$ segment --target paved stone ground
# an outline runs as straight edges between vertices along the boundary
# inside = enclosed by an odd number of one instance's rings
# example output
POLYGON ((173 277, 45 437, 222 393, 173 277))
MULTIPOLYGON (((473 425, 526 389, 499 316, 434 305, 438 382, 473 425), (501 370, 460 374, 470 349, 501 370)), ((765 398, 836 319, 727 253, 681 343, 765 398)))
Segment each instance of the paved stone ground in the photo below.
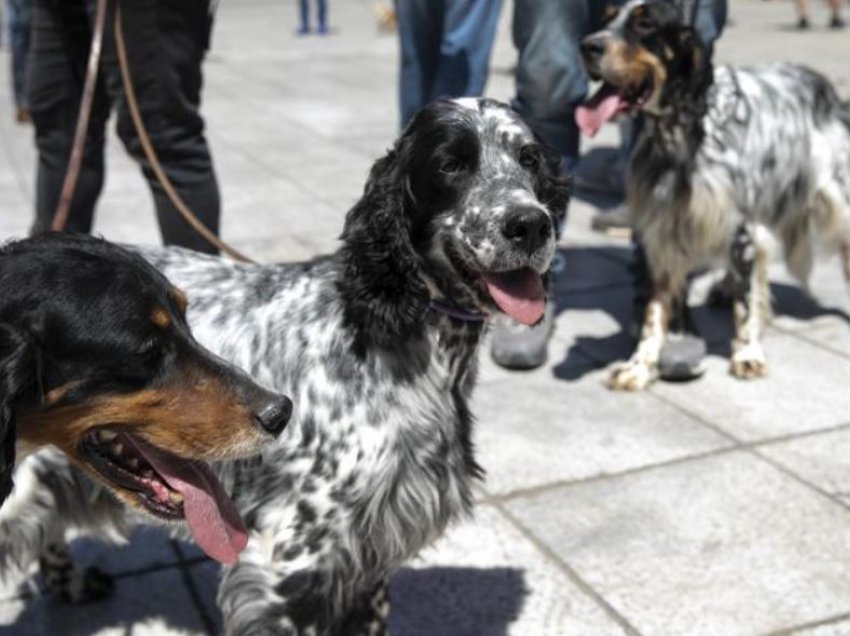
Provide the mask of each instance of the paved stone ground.
MULTIPOLYGON (((680 635, 791 634, 811 636, 850 634, 850 364, 850 310, 836 261, 818 268, 808 297, 776 266, 773 286, 778 316, 765 341, 773 369, 766 380, 746 384, 727 376, 729 313, 699 310, 700 324, 712 347, 707 376, 688 385, 659 384, 641 395, 610 394, 602 387, 603 367, 630 352, 623 330, 630 303, 627 244, 603 239, 587 230, 593 207, 576 200, 562 245, 568 266, 558 288, 558 325, 546 367, 528 374, 510 374, 486 361, 476 400, 478 454, 488 473, 474 520, 459 525, 394 578, 392 623, 395 633, 409 635, 680 635)), ((222 4, 207 75, 205 112, 224 194, 224 236, 258 259, 299 259, 333 248, 344 213, 360 192, 370 163, 391 143, 396 131, 395 75, 397 52, 395 37, 377 34, 367 0, 332 3, 337 32, 325 39, 294 37, 294 3, 241 0, 222 4)), ((12 582, 0 591, 0 633, 57 635, 111 634, 199 634, 216 631, 214 596, 217 568, 188 544, 172 544, 155 531, 142 530, 129 547, 114 550, 83 540, 73 546, 82 559, 118 574, 117 594, 108 603, 69 609, 39 594, 33 583, 12 582)), ((735 0, 732 27, 717 48, 720 60, 742 63, 788 59, 805 62, 829 74, 844 95, 850 95, 850 35, 819 28, 808 34, 793 33, 791 4, 735 0)), ((33 166, 30 130, 10 124, 5 51, 0 88, 0 239, 24 235, 29 221, 33 166)), ((149 196, 136 169, 113 140, 110 145, 108 186, 100 204, 97 230, 110 239, 139 242, 158 241, 149 196)), ((489 95, 510 97, 513 57, 506 9, 495 55, 489 95)), ((610 128, 595 145, 611 146, 617 138, 610 128)))

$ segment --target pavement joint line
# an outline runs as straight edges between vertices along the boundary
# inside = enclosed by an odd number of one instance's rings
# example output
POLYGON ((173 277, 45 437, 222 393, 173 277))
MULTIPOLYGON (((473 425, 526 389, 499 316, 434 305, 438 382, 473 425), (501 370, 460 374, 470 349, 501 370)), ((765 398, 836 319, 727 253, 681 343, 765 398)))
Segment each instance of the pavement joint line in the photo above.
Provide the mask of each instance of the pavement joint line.
MULTIPOLYGON (((497 505, 518 499, 545 493, 556 489, 610 480, 676 465, 740 451, 753 451, 762 447, 850 429, 850 422, 813 430, 794 433, 748 442, 741 441, 727 433, 716 429, 712 425, 699 421, 730 441, 731 445, 658 462, 646 464, 619 471, 593 475, 576 479, 565 479, 512 490, 505 493, 492 493, 483 487, 484 495, 474 500, 475 505, 497 505)), ((702 420, 683 409, 676 408, 693 418, 702 420)), ((675 404, 656 396, 675 408, 675 404)))
MULTIPOLYGON (((170 540, 170 546, 177 557, 179 562, 178 567, 185 587, 195 607, 205 632, 210 636, 215 636, 217 629, 216 622, 211 616, 203 602, 190 571, 189 559, 185 557, 180 547, 176 541, 170 540)), ((210 560, 205 557, 202 558, 196 557, 199 561, 205 561, 210 560)))
MULTIPOLYGON (((806 332, 811 330, 801 329, 788 329, 774 324, 770 327, 781 334, 792 337, 822 350, 842 358, 846 360, 850 360, 850 355, 836 349, 826 344, 813 339, 807 336, 806 332)), ((815 328, 810 331, 819 331, 815 328)))
POLYGON ((744 442, 711 422, 691 412, 687 409, 665 397, 650 390, 649 393, 653 395, 658 399, 697 420, 734 443, 728 450, 735 450, 744 452, 770 465, 795 481, 818 494, 827 498, 844 509, 850 512, 850 504, 825 490, 816 484, 804 478, 782 464, 760 452, 760 446, 766 445, 774 441, 783 441, 810 436, 819 433, 826 433, 847 428, 847 423, 815 431, 808 431, 797 434, 782 436, 773 440, 760 440, 753 442, 744 442))
POLYGON ((619 625, 626 636, 641 636, 640 632, 597 591, 579 575, 577 571, 561 558, 547 545, 536 537, 524 524, 502 505, 498 503, 492 504, 513 527, 540 552, 545 559, 550 562, 568 578, 580 591, 597 605, 608 617, 619 625))
POLYGON ((810 629, 831 625, 845 620, 850 619, 850 612, 836 615, 823 619, 796 625, 789 628, 784 628, 763 634, 760 636, 792 636, 801 630, 810 629))
POLYGON ((612 281, 614 282, 599 283, 588 285, 587 287, 562 291, 555 295, 556 298, 563 297, 598 294, 608 292, 625 287, 632 287, 632 281, 612 281))
POLYGON ((506 503, 522 498, 543 494, 556 489, 607 481, 677 465, 689 462, 726 454, 740 450, 738 446, 727 446, 658 462, 637 466, 616 472, 597 474, 575 479, 565 479, 529 487, 515 489, 506 493, 493 495, 487 498, 479 499, 476 503, 495 505, 506 503))

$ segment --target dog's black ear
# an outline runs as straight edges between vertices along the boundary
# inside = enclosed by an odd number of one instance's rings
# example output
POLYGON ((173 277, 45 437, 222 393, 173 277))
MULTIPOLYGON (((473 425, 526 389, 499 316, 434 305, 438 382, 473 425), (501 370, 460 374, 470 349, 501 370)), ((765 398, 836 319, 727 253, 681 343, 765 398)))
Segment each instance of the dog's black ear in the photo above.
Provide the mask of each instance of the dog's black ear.
POLYGON ((38 389, 38 363, 34 345, 28 337, 8 324, 0 323, 0 505, 6 499, 12 488, 12 474, 15 462, 16 422, 16 410, 21 401, 34 394, 38 389))
POLYGON ((421 275, 421 261, 411 243, 411 219, 405 209, 407 179, 404 168, 403 147, 401 142, 373 165, 362 197, 348 213, 342 237, 344 270, 337 284, 344 301, 346 322, 354 326, 361 337, 359 347, 371 343, 386 347, 423 333, 423 313, 427 310, 428 292, 421 275))
POLYGON ((562 158, 554 149, 541 142, 542 154, 535 191, 536 198, 548 208, 555 219, 560 223, 564 221, 569 200, 571 187, 570 179, 562 165, 562 158))
POLYGON ((707 108, 707 92, 713 81, 713 71, 711 61, 704 45, 699 35, 692 27, 684 26, 676 30, 672 62, 668 70, 669 94, 677 100, 676 106, 681 110, 690 112, 696 116, 702 116, 707 108))

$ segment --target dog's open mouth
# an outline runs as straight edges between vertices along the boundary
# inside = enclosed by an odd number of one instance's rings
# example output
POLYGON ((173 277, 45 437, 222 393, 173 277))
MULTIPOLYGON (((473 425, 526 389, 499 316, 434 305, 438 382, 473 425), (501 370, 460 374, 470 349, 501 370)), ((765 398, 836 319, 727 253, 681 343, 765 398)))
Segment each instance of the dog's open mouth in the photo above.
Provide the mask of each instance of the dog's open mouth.
POLYGON ((483 274, 482 278, 484 286, 496 305, 506 314, 517 322, 527 325, 534 325, 542 319, 545 309, 546 298, 541 275, 529 268, 483 274))
POLYGON ((223 563, 234 563, 247 542, 247 532, 235 506, 207 465, 201 462, 184 459, 153 446, 135 435, 103 429, 86 433, 81 443, 81 453, 86 462, 115 487, 133 494, 144 508, 155 516, 169 520, 185 519, 195 541, 209 556, 223 563))
POLYGON ((582 133, 590 137, 594 136, 604 123, 615 118, 620 115, 640 108, 650 99, 654 88, 651 76, 647 76, 643 82, 638 86, 625 89, 621 89, 603 80, 602 86, 592 96, 575 110, 575 120, 582 133))

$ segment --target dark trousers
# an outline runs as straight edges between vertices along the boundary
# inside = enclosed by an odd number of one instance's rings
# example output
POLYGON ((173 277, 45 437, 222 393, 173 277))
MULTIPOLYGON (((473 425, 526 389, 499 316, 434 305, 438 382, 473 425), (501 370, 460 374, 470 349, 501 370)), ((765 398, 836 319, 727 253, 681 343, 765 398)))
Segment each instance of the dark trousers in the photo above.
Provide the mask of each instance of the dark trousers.
POLYGON ((438 97, 480 96, 484 91, 489 68, 489 60, 503 0, 395 0, 401 55, 399 90, 400 96, 401 127, 406 126, 419 109, 438 97))
MULTIPOLYGON (((220 203, 218 186, 199 110, 202 81, 201 65, 210 40, 211 22, 208 0, 134 0, 121 3, 123 29, 131 75, 143 120, 162 166, 186 204, 210 230, 218 234, 220 203)), ((28 84, 30 109, 35 127, 38 156, 34 233, 49 227, 55 211, 68 162, 83 85, 94 19, 94 2, 90 0, 35 0, 28 84)), ((216 251, 183 220, 165 194, 145 160, 126 105, 112 37, 112 12, 107 17, 100 71, 80 174, 71 204, 67 230, 86 233, 91 230, 95 205, 103 185, 105 128, 112 109, 116 110, 117 132, 129 153, 138 160, 151 191, 164 242, 212 253, 216 251)))

